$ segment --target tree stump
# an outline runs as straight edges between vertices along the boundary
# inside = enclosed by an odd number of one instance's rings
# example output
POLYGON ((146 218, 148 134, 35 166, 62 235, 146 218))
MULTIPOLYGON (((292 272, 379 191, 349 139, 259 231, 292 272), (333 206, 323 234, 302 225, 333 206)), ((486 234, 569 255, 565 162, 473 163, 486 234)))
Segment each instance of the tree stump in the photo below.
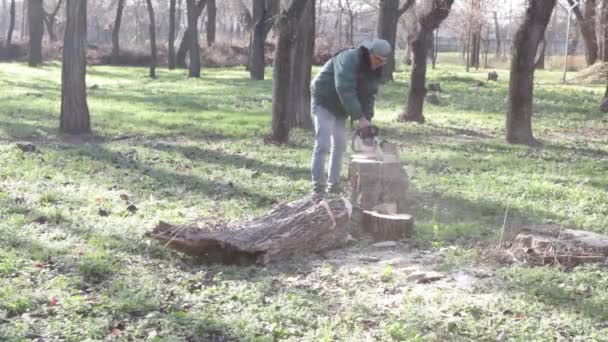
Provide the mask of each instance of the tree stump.
POLYGON ((349 178, 351 186, 351 201, 353 205, 353 211, 351 223, 351 234, 356 238, 370 238, 375 241, 394 240, 413 236, 413 218, 408 215, 398 215, 405 210, 405 196, 409 186, 409 179, 400 161, 398 149, 396 145, 385 143, 377 153, 356 154, 352 155, 349 170, 349 178))
POLYGON ((150 232, 146 233, 147 237, 163 242, 169 247, 189 255, 201 257, 210 261, 231 264, 249 264, 253 263, 266 264, 296 254, 305 254, 319 252, 339 247, 345 244, 349 235, 348 227, 352 210, 350 202, 345 198, 339 198, 318 201, 311 198, 280 205, 267 214, 249 221, 230 223, 202 220, 193 224, 183 225, 172 225, 161 222, 150 232))
POLYGON ((560 229, 560 227, 548 226, 542 227, 527 227, 517 234, 508 248, 512 255, 517 259, 525 261, 531 264, 540 265, 557 265, 569 268, 583 263, 594 262, 599 262, 608 263, 608 236, 586 231, 566 229, 560 229))
POLYGON ((498 78, 499 76, 497 72, 496 71, 492 71, 488 73, 488 81, 491 81, 498 82, 498 78))

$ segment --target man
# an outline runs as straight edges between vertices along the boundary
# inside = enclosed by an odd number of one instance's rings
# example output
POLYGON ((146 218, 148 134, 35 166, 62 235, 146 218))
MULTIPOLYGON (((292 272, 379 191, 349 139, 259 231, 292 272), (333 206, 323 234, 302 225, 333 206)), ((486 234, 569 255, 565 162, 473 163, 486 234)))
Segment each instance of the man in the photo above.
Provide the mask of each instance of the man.
POLYGON ((375 96, 381 81, 382 69, 391 51, 391 46, 387 41, 380 39, 375 39, 357 48, 346 49, 338 53, 324 65, 322 69, 312 82, 311 88, 312 98, 312 113, 315 130, 315 143, 312 158, 312 180, 315 194, 322 194, 326 192, 337 193, 341 192, 339 182, 343 156, 346 149, 347 139, 346 122, 349 115, 352 121, 357 120, 360 128, 364 130, 369 129, 370 121, 374 114, 375 96), (325 172, 324 167, 326 155, 331 150, 327 185, 326 189, 323 179, 325 172))

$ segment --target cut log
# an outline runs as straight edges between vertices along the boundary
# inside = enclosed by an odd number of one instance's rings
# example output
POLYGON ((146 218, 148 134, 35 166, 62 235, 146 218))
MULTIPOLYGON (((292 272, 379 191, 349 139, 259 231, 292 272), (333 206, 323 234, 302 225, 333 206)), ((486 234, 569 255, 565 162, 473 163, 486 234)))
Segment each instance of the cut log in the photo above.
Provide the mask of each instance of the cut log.
POLYGON ((400 162, 398 146, 384 142, 379 153, 356 154, 352 156, 349 168, 349 178, 351 186, 351 200, 353 204, 353 211, 350 231, 355 238, 370 238, 375 241, 394 240, 413 236, 413 218, 408 215, 397 215, 405 210, 405 196, 409 186, 409 179, 400 162))
POLYGON ((294 202, 280 205, 267 214, 249 221, 232 223, 213 223, 203 220, 193 224, 177 226, 161 222, 150 232, 146 233, 146 236, 164 243, 169 247, 189 255, 205 258, 210 261, 231 264, 248 264, 255 263, 264 264, 292 256, 319 252, 343 246, 347 241, 349 234, 348 227, 352 209, 350 202, 345 197, 318 201, 311 197, 294 202))
POLYGON ((608 263, 608 236, 586 231, 566 229, 562 229, 554 226, 536 226, 532 227, 527 227, 517 234, 508 249, 515 258, 537 265, 557 265, 565 267, 573 267, 583 263, 592 262, 599 262, 608 263))
POLYGON ((414 232, 414 221, 412 215, 400 214, 387 214, 376 211, 363 211, 363 233, 371 236, 374 241, 398 240, 412 237, 414 232))

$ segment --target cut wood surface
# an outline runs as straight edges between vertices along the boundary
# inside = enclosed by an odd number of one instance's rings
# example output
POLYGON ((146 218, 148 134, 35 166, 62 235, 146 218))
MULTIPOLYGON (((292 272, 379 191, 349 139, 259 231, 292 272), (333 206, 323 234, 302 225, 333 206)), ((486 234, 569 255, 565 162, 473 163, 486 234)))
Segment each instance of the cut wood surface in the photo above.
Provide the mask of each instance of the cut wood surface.
POLYGON ((414 221, 412 215, 402 214, 387 214, 376 211, 363 211, 363 231, 372 237, 374 241, 400 240, 401 239, 412 237, 414 232, 414 221))
POLYGON ((348 239, 348 225, 352 210, 350 202, 345 198, 337 198, 318 201, 312 197, 294 202, 280 205, 267 214, 249 221, 231 223, 213 222, 201 220, 196 223, 187 225, 173 225, 162 222, 145 236, 161 241, 169 247, 189 255, 207 258, 211 261, 232 264, 267 263, 285 258, 295 254, 306 254, 324 251, 342 246, 348 239))
POLYGON ((413 219, 410 215, 400 214, 406 210, 405 199, 406 193, 409 187, 409 179, 399 159, 399 149, 397 145, 389 143, 383 143, 380 150, 375 153, 359 153, 352 155, 349 170, 349 179, 351 187, 351 200, 353 204, 353 212, 351 226, 351 234, 356 238, 370 238, 375 241, 396 240, 413 236, 414 230, 413 219))

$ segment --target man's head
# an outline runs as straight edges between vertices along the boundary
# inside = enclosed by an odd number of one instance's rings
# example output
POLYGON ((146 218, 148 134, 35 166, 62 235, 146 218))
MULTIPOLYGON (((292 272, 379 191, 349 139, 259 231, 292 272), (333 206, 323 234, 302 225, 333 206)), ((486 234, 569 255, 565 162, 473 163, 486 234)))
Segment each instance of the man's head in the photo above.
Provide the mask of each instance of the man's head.
POLYGON ((384 65, 385 65, 392 50, 391 45, 385 40, 376 38, 362 45, 367 48, 370 53, 370 64, 372 69, 376 70, 384 65))

